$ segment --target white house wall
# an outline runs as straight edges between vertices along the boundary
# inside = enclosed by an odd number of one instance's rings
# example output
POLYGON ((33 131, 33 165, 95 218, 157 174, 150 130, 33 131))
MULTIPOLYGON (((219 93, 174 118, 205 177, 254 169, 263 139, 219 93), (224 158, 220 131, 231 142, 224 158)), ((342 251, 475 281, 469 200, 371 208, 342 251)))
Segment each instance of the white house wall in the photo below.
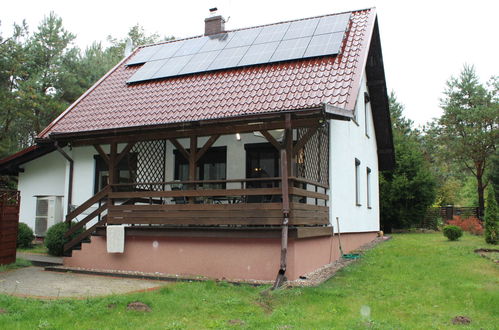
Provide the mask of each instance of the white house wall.
MULTIPOLYGON (((18 182, 18 188, 21 193, 21 199, 19 221, 27 224, 34 230, 35 226, 36 204, 36 195, 61 196, 65 195, 66 183, 66 161, 60 153, 55 151, 40 157, 30 162, 23 165, 24 172, 19 173, 18 182)), ((63 205, 66 204, 66 199, 63 199, 63 205)))
POLYGON ((341 232, 366 232, 379 230, 379 204, 378 171, 377 149, 370 104, 367 104, 367 121, 369 137, 366 136, 365 125, 366 121, 364 109, 364 93, 367 89, 365 75, 364 75, 356 106, 356 121, 342 121, 332 120, 330 128, 331 143, 330 156, 330 220, 337 231, 335 218, 339 216, 341 232), (355 164, 355 159, 360 160, 360 205, 356 205, 355 164), (367 167, 371 168, 371 208, 367 204, 367 167))

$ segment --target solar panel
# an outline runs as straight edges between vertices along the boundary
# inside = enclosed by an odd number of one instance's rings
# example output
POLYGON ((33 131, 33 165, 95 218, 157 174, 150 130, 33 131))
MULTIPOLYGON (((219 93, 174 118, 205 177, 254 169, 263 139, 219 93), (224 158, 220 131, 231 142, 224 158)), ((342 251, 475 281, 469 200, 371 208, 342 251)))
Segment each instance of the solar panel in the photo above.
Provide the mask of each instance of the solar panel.
POLYGON ((271 61, 281 61, 286 60, 297 59, 302 58, 312 37, 306 37, 304 38, 293 39, 287 40, 282 40, 278 46, 275 52, 271 58, 271 61))
POLYGON ((216 51, 200 53, 194 55, 191 59, 183 68, 178 74, 185 74, 206 71, 208 67, 213 61, 220 52, 220 50, 216 50, 216 51))
POLYGON ((145 63, 141 68, 134 73, 127 82, 127 83, 136 82, 152 79, 150 78, 168 61, 166 60, 159 60, 157 61, 153 61, 145 63))
POLYGON ((279 45, 279 42, 270 42, 272 43, 259 44, 250 46, 250 47, 239 63, 239 66, 248 65, 260 64, 269 62, 270 59, 279 45))
POLYGON ((196 38, 185 40, 181 48, 176 52, 174 56, 182 56, 194 54, 198 52, 204 45, 208 40, 210 38, 206 37, 199 37, 201 38, 196 38))
POLYGON ((303 57, 308 57, 321 56, 340 53, 339 52, 343 38, 344 32, 337 32, 335 33, 325 34, 321 35, 313 36, 311 41, 303 57))
POLYGON ((208 37, 209 39, 199 51, 200 52, 205 52, 219 50, 224 49, 232 38, 234 34, 232 33, 225 33, 221 34, 218 34, 214 36, 210 36, 208 37))
POLYGON ((278 41, 282 40, 286 32, 290 25, 290 23, 280 23, 282 24, 278 24, 267 26, 262 28, 262 30, 254 42, 254 44, 266 43, 276 41, 278 41))
POLYGON ((326 34, 329 33, 345 31, 350 17, 350 13, 343 14, 330 16, 321 17, 315 32, 314 35, 326 34))
POLYGON ((161 46, 159 50, 149 59, 150 61, 162 59, 166 59, 172 57, 179 48, 183 45, 184 41, 178 41, 176 42, 168 43, 160 45, 161 46))
POLYGON ((167 60, 165 64, 154 74, 149 79, 156 79, 168 77, 178 75, 182 69, 191 59, 194 55, 186 55, 188 56, 173 57, 167 60))
POLYGON ((132 57, 127 63, 127 65, 132 65, 141 64, 146 62, 149 61, 152 56, 160 49, 162 45, 155 45, 157 46, 144 47, 139 50, 137 54, 132 57))
POLYGON ((214 70, 228 68, 237 66, 240 61, 250 46, 244 46, 242 47, 226 49, 222 50, 220 53, 207 69, 214 70))
POLYGON ((290 24, 289 28, 283 38, 284 40, 312 36, 318 24, 319 20, 318 18, 314 19, 310 19, 293 22, 290 24))
POLYGON ((249 29, 237 31, 233 33, 233 37, 228 44, 226 48, 231 48, 251 45, 261 32, 262 28, 255 28, 253 29, 249 29))
POLYGON ((300 59, 304 58, 338 54, 349 22, 350 13, 283 23, 219 34, 214 36, 206 36, 166 43, 155 46, 142 48, 126 65, 146 63, 129 79, 128 83, 138 82, 146 80, 164 78, 179 75, 274 62, 300 59))

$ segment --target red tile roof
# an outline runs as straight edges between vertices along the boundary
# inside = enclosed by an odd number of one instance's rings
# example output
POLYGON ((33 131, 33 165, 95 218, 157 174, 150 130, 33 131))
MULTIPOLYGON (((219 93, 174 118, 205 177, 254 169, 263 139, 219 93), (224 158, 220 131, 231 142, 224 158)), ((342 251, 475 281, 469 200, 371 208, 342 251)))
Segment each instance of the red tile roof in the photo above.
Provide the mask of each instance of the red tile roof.
POLYGON ((53 133, 68 133, 141 126, 166 124, 263 114, 285 111, 310 109, 319 107, 326 103, 348 110, 353 110, 366 60, 370 40, 374 25, 375 9, 369 9, 352 12, 350 29, 347 33, 340 55, 269 64, 188 75, 130 85, 125 83, 141 66, 126 67, 126 59, 114 68, 44 130, 38 137, 44 138, 53 133))

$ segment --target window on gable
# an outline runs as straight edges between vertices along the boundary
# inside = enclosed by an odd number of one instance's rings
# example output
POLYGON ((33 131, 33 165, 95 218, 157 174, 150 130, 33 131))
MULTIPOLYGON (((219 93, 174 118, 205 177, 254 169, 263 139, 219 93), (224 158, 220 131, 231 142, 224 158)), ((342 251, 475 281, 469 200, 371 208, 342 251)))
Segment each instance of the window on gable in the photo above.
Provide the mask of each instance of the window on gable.
POLYGON ((366 135, 369 139, 370 133, 369 127, 370 119, 370 112, 368 109, 368 105, 370 102, 370 97, 368 93, 366 91, 364 94, 364 115, 365 133, 366 135))
POLYGON ((360 196, 360 161, 357 159, 355 159, 355 195, 356 205, 359 206, 361 205, 360 196))
POLYGON ((366 169, 367 186, 366 184, 366 193, 367 201, 366 199, 367 205, 368 209, 369 208, 373 207, 371 205, 371 170, 368 166, 366 169))

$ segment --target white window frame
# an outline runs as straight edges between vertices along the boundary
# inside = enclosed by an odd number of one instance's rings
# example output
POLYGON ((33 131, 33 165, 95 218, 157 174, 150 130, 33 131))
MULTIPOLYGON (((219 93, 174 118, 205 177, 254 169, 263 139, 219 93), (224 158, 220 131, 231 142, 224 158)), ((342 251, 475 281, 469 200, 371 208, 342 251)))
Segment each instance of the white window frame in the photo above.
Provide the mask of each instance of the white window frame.
POLYGON ((370 209, 372 208, 371 201, 372 196, 371 195, 371 169, 368 167, 366 167, 366 190, 366 198, 367 208, 370 209))
POLYGON ((355 202, 356 206, 361 206, 361 196, 360 189, 361 191, 360 180, 360 166, 361 162, 356 157, 355 160, 355 202))

